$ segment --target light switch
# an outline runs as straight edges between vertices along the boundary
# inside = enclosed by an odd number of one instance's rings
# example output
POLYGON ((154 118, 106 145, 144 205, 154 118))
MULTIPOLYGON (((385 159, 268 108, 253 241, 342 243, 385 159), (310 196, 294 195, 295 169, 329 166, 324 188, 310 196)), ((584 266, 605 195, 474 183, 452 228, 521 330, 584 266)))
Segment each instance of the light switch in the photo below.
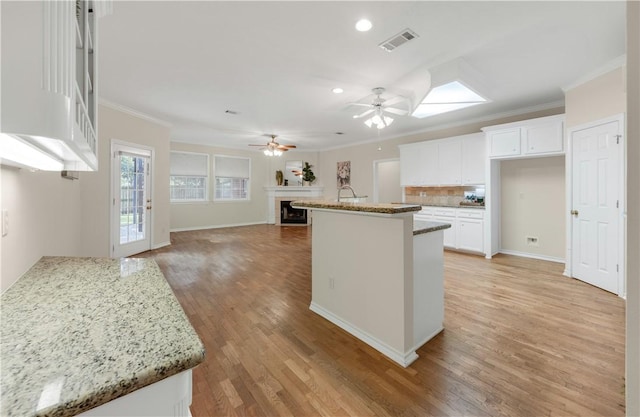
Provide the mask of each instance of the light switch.
POLYGON ((3 237, 7 235, 8 233, 8 210, 4 209, 2 211, 2 235, 3 237))

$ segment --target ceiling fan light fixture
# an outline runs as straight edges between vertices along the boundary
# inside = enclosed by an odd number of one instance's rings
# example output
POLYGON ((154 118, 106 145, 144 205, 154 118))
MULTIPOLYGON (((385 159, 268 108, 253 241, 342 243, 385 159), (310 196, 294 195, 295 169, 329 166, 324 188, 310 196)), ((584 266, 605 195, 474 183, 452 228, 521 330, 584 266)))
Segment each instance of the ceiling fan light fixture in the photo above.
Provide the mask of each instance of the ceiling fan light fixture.
POLYGON ((380 115, 381 114, 377 114, 372 117, 364 121, 365 125, 366 125, 370 128, 374 126, 378 128, 378 129, 382 129, 388 126, 393 123, 394 119, 392 117, 380 115))

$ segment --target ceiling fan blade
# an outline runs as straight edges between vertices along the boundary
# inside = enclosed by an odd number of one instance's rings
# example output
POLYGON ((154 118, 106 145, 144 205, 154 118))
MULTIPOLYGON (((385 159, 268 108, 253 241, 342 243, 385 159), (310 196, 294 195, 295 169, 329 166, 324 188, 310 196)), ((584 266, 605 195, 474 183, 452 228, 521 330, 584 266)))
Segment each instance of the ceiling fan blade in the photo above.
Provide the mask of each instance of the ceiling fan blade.
POLYGON ((400 109, 395 108, 385 107, 384 106, 383 111, 398 115, 407 115, 409 111, 400 109))
POLYGON ((263 144, 259 144, 261 145, 255 144, 250 144, 247 146, 253 146, 264 147, 267 145, 263 144))
POLYGON ((278 145, 277 148, 280 149, 295 149, 296 147, 296 145, 278 145))
POLYGON ((375 111, 375 109, 370 109, 360 114, 353 117, 355 119, 361 118, 375 111))
POLYGON ((391 105, 404 101, 406 101, 406 98, 402 96, 395 96, 395 97, 388 99, 384 101, 384 105, 387 106, 391 105))
POLYGON ((363 103, 354 102, 350 102, 346 104, 348 105, 359 106, 367 107, 371 107, 372 105, 373 104, 363 103))

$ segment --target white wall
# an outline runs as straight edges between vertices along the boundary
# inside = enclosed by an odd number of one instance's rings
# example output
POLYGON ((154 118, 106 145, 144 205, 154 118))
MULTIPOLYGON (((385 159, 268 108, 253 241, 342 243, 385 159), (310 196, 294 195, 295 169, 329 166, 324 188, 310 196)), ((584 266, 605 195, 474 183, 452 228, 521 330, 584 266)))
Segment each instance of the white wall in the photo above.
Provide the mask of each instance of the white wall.
POLYGON ((627 302, 626 315, 627 319, 626 330, 626 415, 631 416, 640 416, 640 410, 640 163, 640 11, 640 3, 636 1, 627 1, 627 8, 627 167, 628 171, 627 182, 627 265, 626 269, 627 277, 627 302))
POLYGON ((625 72, 624 68, 618 68, 567 91, 565 96, 566 122, 566 127, 571 127, 598 120, 610 116, 626 112, 626 87, 625 72))
MULTIPOLYGON (((310 153, 289 151, 278 157, 268 157, 259 151, 251 150, 242 150, 173 142, 170 150, 204 153, 209 154, 211 170, 213 166, 214 155, 237 156, 251 158, 250 200, 237 202, 213 202, 213 176, 211 172, 209 188, 209 201, 200 203, 171 203, 170 208, 170 218, 171 230, 188 230, 265 223, 267 219, 267 196, 264 186, 276 186, 275 170, 284 170, 286 160, 308 161, 313 166, 314 174, 317 157, 316 153, 310 153)), ((320 185, 322 181, 318 180, 314 185, 320 185)))
POLYGON ((501 250, 532 255, 564 261, 566 249, 564 232, 565 228, 565 156, 502 161, 500 170, 501 176, 501 250), (529 246, 526 240, 527 236, 537 237, 539 246, 529 246))
POLYGON ((81 208, 79 203, 81 188, 80 181, 63 179, 58 172, 33 172, 29 170, 1 166, 1 208, 8 210, 9 218, 8 234, 2 238, 1 256, 0 291, 4 291, 43 256, 77 256, 79 251, 81 228, 81 208))
POLYGON ((112 139, 154 148, 155 154, 152 182, 152 248, 170 244, 169 231, 170 227, 169 204, 169 154, 170 126, 121 110, 111 105, 99 104, 99 171, 82 173, 80 204, 82 211, 82 237, 81 256, 110 257, 110 205, 111 168, 110 151, 112 139))

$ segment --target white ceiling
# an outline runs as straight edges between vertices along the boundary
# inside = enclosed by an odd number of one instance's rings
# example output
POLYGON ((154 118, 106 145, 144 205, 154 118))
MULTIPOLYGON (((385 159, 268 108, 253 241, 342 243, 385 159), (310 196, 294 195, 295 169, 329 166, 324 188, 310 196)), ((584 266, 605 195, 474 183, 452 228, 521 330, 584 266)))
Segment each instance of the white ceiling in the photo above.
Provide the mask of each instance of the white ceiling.
POLYGON ((113 14, 102 19, 99 34, 99 95, 104 99, 171 123, 173 141, 243 148, 250 143, 267 142, 262 134, 278 134, 280 142, 297 144, 299 150, 324 150, 378 139, 378 131, 351 117, 363 109, 346 103, 367 98, 372 87, 387 87, 386 97, 398 94, 420 100, 426 91, 431 73, 435 83, 462 73, 456 67, 474 73, 474 87, 492 102, 423 120, 399 115, 391 126, 379 132, 382 139, 498 115, 540 107, 556 107, 563 102, 563 88, 625 54, 625 5, 624 1, 512 2, 459 1, 374 2, 352 1, 251 2, 183 1, 143 2, 116 1, 113 14), (378 48, 378 44, 408 27, 420 36, 390 53, 378 48), (354 29, 355 22, 364 16, 374 23, 371 31, 362 34, 354 29), (338 96, 330 90, 340 86, 346 91, 338 96), (237 111, 237 115, 226 114, 225 110, 237 111))

